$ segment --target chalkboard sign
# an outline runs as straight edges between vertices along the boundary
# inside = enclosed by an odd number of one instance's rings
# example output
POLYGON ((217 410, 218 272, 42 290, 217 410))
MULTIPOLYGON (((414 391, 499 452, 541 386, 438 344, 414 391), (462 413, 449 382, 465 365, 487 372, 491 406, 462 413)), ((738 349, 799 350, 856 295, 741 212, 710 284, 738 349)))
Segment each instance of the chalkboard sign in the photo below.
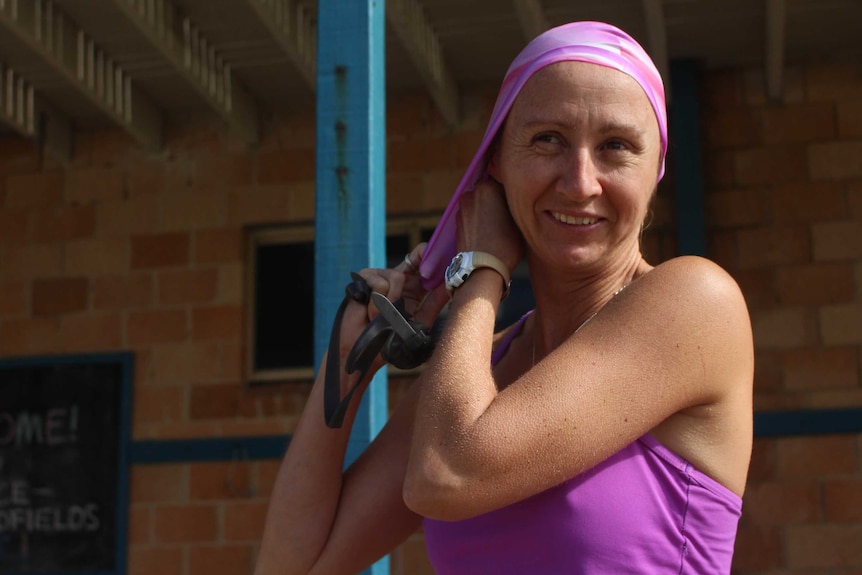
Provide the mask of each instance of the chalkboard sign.
POLYGON ((127 449, 130 437, 131 356, 126 353, 106 356, 73 356, 0 361, 0 574, 118 574, 124 572, 128 491, 128 470, 127 449))

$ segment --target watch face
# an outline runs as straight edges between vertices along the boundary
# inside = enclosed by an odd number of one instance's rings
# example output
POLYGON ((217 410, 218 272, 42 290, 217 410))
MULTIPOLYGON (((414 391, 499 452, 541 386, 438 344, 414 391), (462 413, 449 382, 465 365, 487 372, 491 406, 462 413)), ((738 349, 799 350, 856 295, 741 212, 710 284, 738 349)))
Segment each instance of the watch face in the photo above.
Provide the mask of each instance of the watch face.
POLYGON ((459 252, 453 259, 446 271, 445 275, 447 279, 451 279, 457 272, 460 268, 463 260, 463 255, 459 252))

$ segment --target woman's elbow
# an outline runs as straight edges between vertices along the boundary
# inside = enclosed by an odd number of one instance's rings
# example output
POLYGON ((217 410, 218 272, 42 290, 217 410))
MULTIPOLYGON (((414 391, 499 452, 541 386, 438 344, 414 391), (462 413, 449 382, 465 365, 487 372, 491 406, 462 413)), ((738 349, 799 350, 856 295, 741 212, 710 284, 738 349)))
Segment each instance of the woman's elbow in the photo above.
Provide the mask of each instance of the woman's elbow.
POLYGON ((470 495, 470 490, 466 483, 455 475, 447 472, 435 472, 424 466, 418 468, 410 465, 403 484, 402 494, 405 505, 416 514, 426 518, 445 521, 454 521, 472 517, 469 503, 470 495))

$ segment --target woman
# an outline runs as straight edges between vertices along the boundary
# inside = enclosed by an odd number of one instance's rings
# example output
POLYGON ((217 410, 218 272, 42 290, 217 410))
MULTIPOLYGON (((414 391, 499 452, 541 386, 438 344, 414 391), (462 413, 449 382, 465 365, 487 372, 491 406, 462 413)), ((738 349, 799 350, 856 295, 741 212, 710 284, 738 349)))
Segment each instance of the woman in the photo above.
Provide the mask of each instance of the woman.
MULTIPOLYGON (((423 523, 430 559, 439 573, 728 573, 751 449, 753 352, 748 312, 736 283, 717 266, 702 258, 682 257, 652 267, 638 250, 642 225, 664 166, 667 127, 661 79, 641 47, 623 32, 606 24, 582 21, 550 30, 533 41, 510 67, 482 145, 429 244, 417 248, 394 270, 362 270, 370 287, 394 300, 402 296, 417 319, 430 325, 451 296, 447 320, 431 360, 362 458, 341 474, 347 435, 358 401, 349 408, 343 429, 327 429, 323 420, 323 372, 319 376, 285 458, 273 493, 258 565, 257 575, 289 573, 356 573, 396 546, 423 523), (511 271, 526 255, 536 302, 535 311, 501 333, 493 334, 496 313, 511 271)), ((341 334, 342 357, 378 310, 352 302, 345 310, 341 334)), ((343 390, 357 382, 342 375, 343 390)))

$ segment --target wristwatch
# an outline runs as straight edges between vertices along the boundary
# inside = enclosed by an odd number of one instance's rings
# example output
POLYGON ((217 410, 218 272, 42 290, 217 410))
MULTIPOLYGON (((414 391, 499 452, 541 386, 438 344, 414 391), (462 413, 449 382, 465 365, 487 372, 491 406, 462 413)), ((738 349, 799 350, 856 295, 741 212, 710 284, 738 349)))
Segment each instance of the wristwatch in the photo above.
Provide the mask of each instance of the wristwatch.
POLYGON ((445 271, 445 285, 451 297, 455 289, 462 285, 476 269, 489 268, 498 272, 503 280, 503 289, 502 300, 508 295, 510 286, 510 276, 507 267, 500 259, 489 253, 477 251, 471 251, 457 253, 445 271))

